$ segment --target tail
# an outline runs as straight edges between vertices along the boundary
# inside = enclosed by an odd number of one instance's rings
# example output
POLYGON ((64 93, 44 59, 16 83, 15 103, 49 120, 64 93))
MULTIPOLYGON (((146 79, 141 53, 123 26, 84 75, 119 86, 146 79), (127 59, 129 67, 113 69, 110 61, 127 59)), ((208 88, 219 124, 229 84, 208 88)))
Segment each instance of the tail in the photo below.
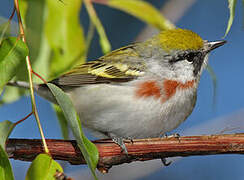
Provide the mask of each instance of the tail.
MULTIPOLYGON (((34 84, 33 87, 35 92, 42 97, 53 103, 57 104, 57 103, 52 93, 47 86, 48 85, 42 84, 34 84)), ((30 87, 29 83, 28 82, 20 81, 16 81, 14 82, 8 82, 8 84, 6 85, 10 86, 22 88, 29 89, 30 87)))

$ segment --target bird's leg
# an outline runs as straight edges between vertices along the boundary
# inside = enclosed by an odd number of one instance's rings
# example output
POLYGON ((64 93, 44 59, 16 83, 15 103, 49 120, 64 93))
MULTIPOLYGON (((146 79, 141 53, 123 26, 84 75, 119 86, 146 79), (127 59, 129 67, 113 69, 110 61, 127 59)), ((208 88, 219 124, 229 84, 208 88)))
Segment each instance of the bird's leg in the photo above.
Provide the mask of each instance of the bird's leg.
POLYGON ((124 142, 124 138, 120 137, 113 137, 112 139, 114 143, 115 143, 120 146, 121 150, 121 152, 124 152, 127 156, 128 154, 128 152, 124 142))
POLYGON ((115 143, 120 146, 121 150, 121 152, 124 152, 127 156, 128 154, 128 152, 124 142, 125 140, 129 140, 132 144, 133 143, 133 139, 130 137, 118 137, 115 135, 111 133, 107 133, 107 134, 113 141, 115 143))

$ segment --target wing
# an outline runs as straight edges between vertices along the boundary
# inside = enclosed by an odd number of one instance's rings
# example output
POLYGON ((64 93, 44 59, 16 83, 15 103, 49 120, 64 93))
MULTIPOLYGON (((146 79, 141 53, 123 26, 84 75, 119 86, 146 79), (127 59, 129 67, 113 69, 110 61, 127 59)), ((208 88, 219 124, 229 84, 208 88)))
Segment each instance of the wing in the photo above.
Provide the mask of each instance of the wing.
POLYGON ((139 59, 140 57, 135 48, 136 44, 128 46, 113 51, 106 55, 94 61, 91 61, 73 68, 74 69, 51 82, 59 86, 81 86, 87 84, 110 83, 121 83, 130 81, 139 77, 144 74, 146 68, 144 63, 139 59))

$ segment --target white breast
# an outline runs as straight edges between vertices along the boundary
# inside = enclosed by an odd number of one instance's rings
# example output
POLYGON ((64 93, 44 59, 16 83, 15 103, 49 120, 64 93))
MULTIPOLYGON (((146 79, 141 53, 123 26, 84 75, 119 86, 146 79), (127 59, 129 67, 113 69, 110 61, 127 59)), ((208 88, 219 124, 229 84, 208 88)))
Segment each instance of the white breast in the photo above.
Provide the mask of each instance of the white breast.
POLYGON ((154 97, 137 98, 134 93, 135 91, 134 87, 128 86, 122 86, 106 84, 98 84, 96 85, 90 85, 86 87, 80 87, 71 92, 68 92, 74 104, 84 126, 99 134, 107 133, 111 133, 119 137, 144 138, 153 137, 157 137, 161 134, 171 131, 184 121, 192 111, 195 104, 196 96, 196 92, 194 89, 180 90, 175 93, 169 100, 163 103, 160 99, 156 99, 154 97))

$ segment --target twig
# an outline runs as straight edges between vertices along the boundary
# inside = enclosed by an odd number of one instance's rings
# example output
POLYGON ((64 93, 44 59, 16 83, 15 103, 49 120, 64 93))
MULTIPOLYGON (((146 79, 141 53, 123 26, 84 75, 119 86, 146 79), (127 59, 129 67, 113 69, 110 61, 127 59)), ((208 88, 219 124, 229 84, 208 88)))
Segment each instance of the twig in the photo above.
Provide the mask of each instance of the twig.
MULTIPOLYGON (((99 156, 98 169, 103 172, 107 172, 112 166, 135 161, 144 161, 161 158, 181 156, 207 155, 220 154, 244 154, 244 134, 227 134, 223 135, 214 135, 194 136, 190 136, 166 138, 141 139, 133 140, 133 144, 129 141, 125 143, 128 150, 128 156, 121 152, 120 148, 110 140, 101 140, 93 141, 99 150, 99 156)), ((43 147, 40 139, 10 139, 7 141, 6 148, 10 158, 26 161, 32 161, 38 154, 43 153, 43 147)), ((67 161, 72 164, 85 164, 85 161, 75 141, 73 140, 63 140, 47 139, 47 144, 51 154, 54 159, 67 161)))
MULTIPOLYGON (((42 142, 44 147, 45 152, 48 154, 49 152, 45 139, 43 131, 40 120, 37 110, 36 103, 34 95, 34 90, 33 85, 32 74, 33 72, 29 56, 26 56, 26 62, 28 73, 30 89, 30 93, 32 105, 32 111, 36 119, 36 121, 38 125, 39 131, 42 138, 42 142)), ((17 14, 19 29, 20 33, 20 37, 21 37, 23 42, 26 43, 25 34, 23 25, 20 12, 19 5, 19 0, 14 0, 15 9, 17 14)))
POLYGON ((39 78, 40 79, 41 79, 44 84, 47 84, 47 82, 41 75, 37 73, 32 69, 31 70, 32 74, 33 74, 39 78))
POLYGON ((33 113, 32 111, 31 113, 30 113, 26 116, 20 120, 14 123, 15 126, 19 124, 29 118, 33 113))

